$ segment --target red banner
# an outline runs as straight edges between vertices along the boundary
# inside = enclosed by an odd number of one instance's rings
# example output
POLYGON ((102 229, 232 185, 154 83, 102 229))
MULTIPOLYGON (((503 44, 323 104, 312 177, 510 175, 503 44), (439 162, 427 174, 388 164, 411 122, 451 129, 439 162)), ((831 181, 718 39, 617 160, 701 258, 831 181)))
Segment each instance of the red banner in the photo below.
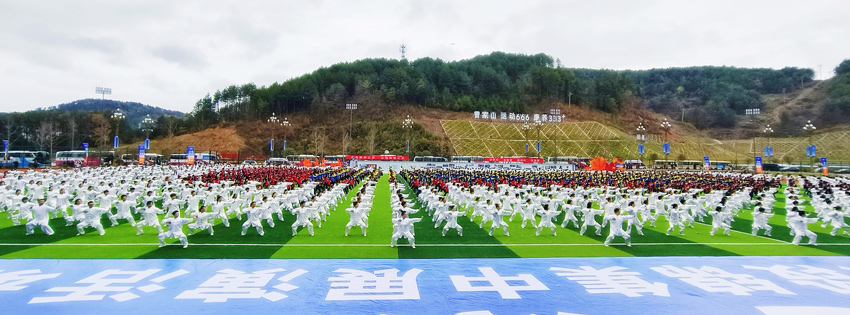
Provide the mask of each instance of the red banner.
POLYGON ((535 158, 513 157, 486 157, 485 160, 486 162, 505 163, 542 163, 545 161, 541 158, 535 158))
POLYGON ((409 156, 399 155, 347 155, 346 158, 348 160, 355 159, 359 160, 382 161, 407 161, 409 156))

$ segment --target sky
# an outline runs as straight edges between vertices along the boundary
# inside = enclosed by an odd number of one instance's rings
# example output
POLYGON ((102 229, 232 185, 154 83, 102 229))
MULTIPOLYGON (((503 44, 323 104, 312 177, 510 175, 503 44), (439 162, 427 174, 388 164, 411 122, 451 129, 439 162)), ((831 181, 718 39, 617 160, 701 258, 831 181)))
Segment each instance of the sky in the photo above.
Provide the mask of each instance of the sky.
POLYGON ((265 1, 253 0, 233 1, 113 0, 95 1, 0 1, 0 112, 24 111, 89 98, 99 98, 95 86, 112 88, 110 99, 136 102, 189 113, 197 99, 231 85, 252 82, 261 87, 293 78, 333 64, 367 58, 400 58, 399 45, 405 42, 409 61, 427 56, 448 61, 466 59, 496 51, 529 54, 544 53, 561 60, 562 66, 580 68, 643 69, 710 65, 767 68, 798 67, 815 69, 816 79, 833 77, 833 69, 850 54, 850 1, 784 1, 701 1, 416 1, 265 1))

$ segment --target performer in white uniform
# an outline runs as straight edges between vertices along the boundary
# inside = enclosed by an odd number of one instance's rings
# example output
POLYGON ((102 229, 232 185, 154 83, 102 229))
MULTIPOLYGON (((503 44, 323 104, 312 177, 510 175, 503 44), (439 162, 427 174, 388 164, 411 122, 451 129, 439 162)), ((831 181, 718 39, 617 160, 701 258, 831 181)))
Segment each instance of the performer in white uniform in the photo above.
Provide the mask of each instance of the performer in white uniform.
POLYGON ((207 206, 203 205, 199 208, 198 212, 192 215, 195 220, 195 222, 188 224, 189 231, 189 235, 193 235, 196 230, 201 230, 208 229, 210 236, 214 235, 213 224, 210 222, 213 222, 217 215, 214 213, 206 212, 207 206))
POLYGON ((298 227, 306 227, 310 236, 313 236, 313 225, 311 221, 310 222, 311 209, 305 208, 306 201, 301 201, 300 206, 293 211, 296 216, 296 221, 292 225, 292 236, 296 236, 298 227))
POLYGON ((186 235, 182 232, 183 225, 192 221, 192 219, 184 218, 180 218, 180 214, 179 210, 172 211, 172 217, 166 218, 162 220, 162 225, 168 225, 168 231, 163 233, 159 233, 159 247, 167 246, 164 241, 167 238, 178 238, 184 248, 188 248, 188 243, 186 235))
POLYGON ((53 230, 48 224, 49 219, 49 215, 54 209, 46 205, 45 204, 45 200, 42 196, 38 201, 38 205, 32 208, 32 215, 30 220, 25 224, 26 230, 26 235, 30 235, 34 233, 34 226, 40 226, 42 230, 46 235, 50 235, 55 234, 53 230))
POLYGON ((759 207, 758 212, 753 212, 753 216, 752 235, 754 236, 758 235, 758 230, 765 229, 765 236, 771 236, 772 227, 769 224, 769 220, 774 214, 765 212, 765 208, 759 207))
POLYGON ((106 209, 98 207, 94 207, 94 201, 89 201, 87 206, 82 212, 83 218, 81 222, 77 225, 78 235, 85 235, 84 228, 89 227, 95 228, 99 232, 100 236, 105 234, 105 232, 101 222, 102 215, 108 212, 106 209))
POLYGON ((629 215, 620 215, 620 208, 615 208, 613 214, 607 215, 607 220, 604 221, 610 223, 609 235, 606 239, 604 243, 605 246, 609 246, 610 242, 617 236, 623 237, 628 247, 631 247, 630 236, 628 232, 623 229, 623 225, 624 221, 630 220, 635 216, 629 215))
POLYGON ((817 222, 817 218, 810 218, 806 217, 806 214, 803 210, 798 211, 798 215, 789 219, 789 223, 793 229, 794 235, 792 243, 793 244, 798 246, 803 236, 809 237, 809 245, 816 245, 817 235, 809 230, 807 226, 808 224, 817 222))
POLYGON ((492 237, 494 232, 497 227, 502 227, 505 236, 510 236, 508 229, 509 228, 508 224, 504 221, 503 216, 511 214, 511 211, 503 210, 501 209, 501 205, 497 203, 494 208, 491 212, 492 224, 489 233, 492 237))
POLYGON ((158 219, 157 215, 163 213, 163 211, 155 206, 153 201, 146 201, 146 207, 142 211, 142 220, 136 223, 137 235, 143 235, 143 226, 152 226, 156 228, 158 233, 162 233, 163 231, 158 219))
POLYGON ((462 236, 463 229, 457 222, 458 217, 466 215, 465 213, 457 211, 454 205, 449 205, 449 210, 444 213, 444 217, 446 220, 446 224, 443 228, 442 236, 445 236, 449 229, 453 228, 457 230, 459 236, 462 236))
POLYGON ((254 227, 259 235, 262 236, 264 235, 261 219, 263 213, 262 209, 257 207, 256 202, 251 202, 249 208, 244 209, 243 211, 246 215, 246 221, 243 223, 241 235, 246 235, 247 231, 250 227, 254 227))
POLYGON ((422 218, 408 218, 406 210, 401 212, 401 217, 393 220, 395 233, 393 233, 391 240, 391 247, 395 247, 398 239, 402 238, 406 238, 409 242, 412 248, 415 248, 414 229, 414 223, 419 222, 422 218))

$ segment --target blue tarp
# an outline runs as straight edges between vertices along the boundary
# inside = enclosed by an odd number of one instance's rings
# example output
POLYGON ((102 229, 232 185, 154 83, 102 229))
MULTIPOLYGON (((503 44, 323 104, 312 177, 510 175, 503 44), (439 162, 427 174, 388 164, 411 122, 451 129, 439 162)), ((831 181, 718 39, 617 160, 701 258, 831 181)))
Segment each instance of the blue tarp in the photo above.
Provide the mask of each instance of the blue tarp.
POLYGON ((197 314, 241 313, 250 312, 298 314, 610 314, 782 314, 790 311, 799 314, 850 314, 850 257, 607 257, 602 258, 478 259, 430 259, 232 260, 69 260, 30 259, 0 260, 0 300, 4 314, 79 313, 134 313, 190 310, 197 314))

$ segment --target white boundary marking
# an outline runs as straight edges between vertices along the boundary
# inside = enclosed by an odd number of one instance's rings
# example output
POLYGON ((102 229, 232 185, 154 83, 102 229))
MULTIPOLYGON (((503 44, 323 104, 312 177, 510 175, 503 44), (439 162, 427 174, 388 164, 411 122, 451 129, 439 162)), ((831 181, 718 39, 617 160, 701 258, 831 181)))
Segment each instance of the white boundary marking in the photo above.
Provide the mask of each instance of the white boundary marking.
MULTIPOLYGON (((233 244, 211 243, 188 243, 193 246, 242 246, 265 247, 388 247, 390 244, 233 244)), ((416 244, 420 247, 523 247, 527 246, 531 247, 536 246, 604 246, 600 243, 592 243, 578 244, 562 243, 560 244, 416 244)), ((111 243, 107 244, 101 243, 43 243, 39 244, 33 243, 5 243, 0 246, 157 246, 157 243, 111 243)), ((770 245, 768 246, 785 245, 794 245, 790 243, 681 243, 641 243, 633 242, 632 245, 637 246, 657 246, 680 245, 718 245, 741 246, 770 245)), ((820 243, 816 246, 850 246, 850 243, 820 243)), ((409 246, 409 244, 400 244, 396 246, 409 246)), ((612 243, 616 246, 625 244, 612 243)), ((171 245, 180 245, 178 242, 171 245)))

